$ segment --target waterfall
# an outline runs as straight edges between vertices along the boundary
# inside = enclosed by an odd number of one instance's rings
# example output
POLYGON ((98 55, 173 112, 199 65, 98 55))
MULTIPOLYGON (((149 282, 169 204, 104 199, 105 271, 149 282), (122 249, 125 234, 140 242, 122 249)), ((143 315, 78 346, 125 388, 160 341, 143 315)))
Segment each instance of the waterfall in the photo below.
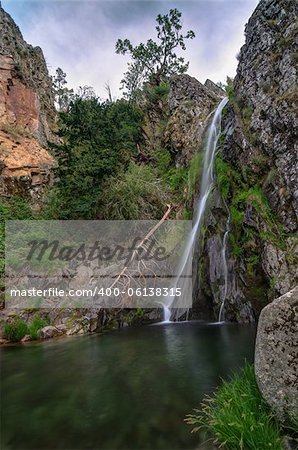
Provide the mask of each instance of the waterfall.
POLYGON ((224 279, 224 288, 222 297, 221 302, 220 310, 219 311, 218 322, 223 322, 224 320, 224 315, 225 301, 227 296, 228 280, 228 275, 227 254, 227 242, 228 236, 230 229, 230 214, 228 209, 227 207, 228 212, 228 216, 226 224, 226 229, 224 234, 221 252, 221 256, 223 269, 224 279))
MULTIPOLYGON (((193 253, 194 245, 198 236, 204 215, 208 198, 213 187, 214 175, 214 161, 218 142, 221 132, 221 119, 222 111, 228 101, 228 98, 224 98, 219 104, 215 111, 210 125, 208 129, 206 143, 204 147, 204 160, 202 176, 200 188, 200 195, 196 206, 194 210, 193 226, 190 235, 189 239, 178 266, 177 275, 173 286, 175 289, 179 281, 193 253)), ((163 301, 164 318, 164 322, 170 322, 171 316, 171 307, 175 299, 172 297, 168 297, 163 301)))

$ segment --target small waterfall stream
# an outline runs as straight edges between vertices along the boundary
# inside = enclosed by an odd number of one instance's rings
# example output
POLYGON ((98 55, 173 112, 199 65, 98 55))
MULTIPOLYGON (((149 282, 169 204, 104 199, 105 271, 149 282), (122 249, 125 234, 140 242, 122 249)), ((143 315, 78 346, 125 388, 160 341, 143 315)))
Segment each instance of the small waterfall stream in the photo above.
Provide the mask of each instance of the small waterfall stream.
MULTIPOLYGON (((221 121, 222 111, 228 101, 228 98, 224 98, 219 104, 215 111, 210 125, 208 130, 207 139, 204 149, 204 162, 200 190, 200 195, 196 206, 194 210, 193 225, 191 233, 186 247, 179 263, 177 275, 173 286, 175 289, 189 261, 189 258, 193 255, 194 246, 202 224, 208 198, 213 187, 214 177, 214 161, 217 148, 217 144, 221 133, 221 121)), ((171 321, 171 307, 173 304, 175 299, 172 297, 166 297, 163 303, 164 317, 164 323, 167 323, 171 321)), ((226 249, 225 251, 228 232, 228 227, 225 235, 223 249, 225 257, 226 249)), ((226 266, 227 266, 225 258, 223 258, 225 261, 226 266)), ((226 284, 225 291, 227 288, 227 282, 226 284)), ((226 268, 226 276, 227 274, 227 267, 226 268)))
POLYGON ((230 214, 228 209, 227 207, 228 215, 228 216, 226 224, 226 230, 224 234, 222 245, 221 254, 222 263, 223 267, 224 279, 224 287, 218 318, 218 322, 223 322, 224 320, 224 315, 225 301, 227 296, 228 280, 228 275, 227 254, 227 242, 228 236, 230 229, 230 214))

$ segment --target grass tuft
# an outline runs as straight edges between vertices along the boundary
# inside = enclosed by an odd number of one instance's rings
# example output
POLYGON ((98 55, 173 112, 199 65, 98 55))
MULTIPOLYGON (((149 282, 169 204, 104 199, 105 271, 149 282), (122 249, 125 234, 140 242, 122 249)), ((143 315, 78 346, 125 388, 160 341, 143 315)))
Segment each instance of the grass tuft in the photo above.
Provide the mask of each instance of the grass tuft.
POLYGON ((203 402, 200 410, 196 409, 194 414, 187 415, 185 421, 194 427, 192 432, 203 430, 214 436, 214 441, 227 449, 234 450, 245 449, 258 450, 263 449, 282 450, 282 437, 280 428, 276 420, 274 419, 268 406, 262 397, 258 388, 255 378, 253 366, 247 364, 241 371, 233 376, 230 381, 224 381, 222 385, 218 388, 212 397, 206 397, 203 402))

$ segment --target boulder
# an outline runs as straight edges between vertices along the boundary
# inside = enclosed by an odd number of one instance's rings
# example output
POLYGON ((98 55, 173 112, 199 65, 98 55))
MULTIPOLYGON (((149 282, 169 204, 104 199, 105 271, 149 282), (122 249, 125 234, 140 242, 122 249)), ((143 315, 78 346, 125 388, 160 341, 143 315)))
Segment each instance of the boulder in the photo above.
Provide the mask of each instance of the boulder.
POLYGON ((48 326, 41 328, 38 333, 38 337, 42 340, 51 338, 55 337, 60 336, 63 334, 64 334, 64 330, 54 326, 48 326))
POLYGON ((21 339, 21 343, 23 343, 27 342, 32 341, 32 337, 28 334, 26 335, 21 339))
POLYGON ((298 368, 297 347, 298 325, 298 285, 291 291, 276 299, 262 310, 259 321, 256 344, 255 357, 255 367, 257 383, 263 396, 278 417, 282 422, 286 422, 288 418, 298 414, 298 368))

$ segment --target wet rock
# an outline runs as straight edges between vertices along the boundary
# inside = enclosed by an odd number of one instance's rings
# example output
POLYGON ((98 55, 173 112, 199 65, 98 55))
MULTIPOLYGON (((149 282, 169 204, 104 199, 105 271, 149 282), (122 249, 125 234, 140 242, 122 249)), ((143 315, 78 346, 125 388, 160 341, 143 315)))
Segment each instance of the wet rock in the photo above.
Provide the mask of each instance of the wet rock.
POLYGON ((288 418, 298 414, 298 360, 297 347, 298 325, 298 286, 292 290, 278 298, 264 308, 261 313, 258 326, 255 355, 255 368, 257 381, 262 394, 280 420, 285 422, 288 418))
POLYGON ((26 335, 21 339, 21 343, 26 343, 24 342, 32 341, 32 337, 30 335, 26 335))
POLYGON ((48 339, 63 335, 63 330, 62 330, 55 326, 48 326, 41 328, 38 332, 38 338, 42 340, 47 339, 48 339))

